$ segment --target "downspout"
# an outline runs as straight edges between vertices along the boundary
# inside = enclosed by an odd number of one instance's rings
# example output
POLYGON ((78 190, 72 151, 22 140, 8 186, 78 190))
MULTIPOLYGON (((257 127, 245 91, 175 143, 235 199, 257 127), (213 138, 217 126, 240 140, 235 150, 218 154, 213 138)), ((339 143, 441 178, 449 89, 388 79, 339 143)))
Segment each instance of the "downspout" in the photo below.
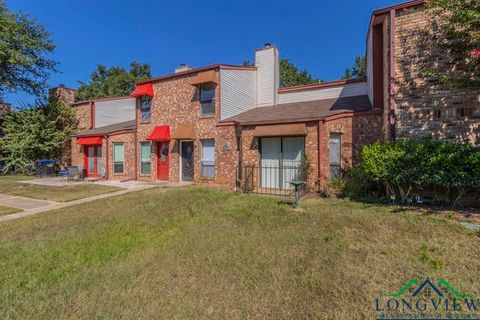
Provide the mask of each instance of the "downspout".
POLYGON ((395 121, 396 123, 395 114, 395 44, 396 22, 396 9, 392 9, 390 12, 390 35, 389 33, 390 41, 390 57, 389 62, 390 66, 389 75, 389 98, 388 109, 390 132, 390 137, 391 141, 395 141, 395 121))
POLYGON ((109 180, 109 149, 109 135, 106 135, 106 179, 109 180))
POLYGON ((243 154, 242 139, 242 129, 240 125, 241 124, 235 123, 235 128, 237 143, 238 156, 237 175, 235 185, 236 189, 241 186, 242 172, 243 154))
POLYGON ((322 190, 323 186, 323 168, 322 164, 323 152, 322 153, 323 147, 322 149, 323 133, 324 119, 323 119, 319 121, 318 126, 318 130, 317 134, 318 138, 318 173, 319 189, 322 190))
POLYGON ((95 115, 94 102, 92 101, 90 101, 90 129, 93 129, 95 126, 94 119, 95 121, 95 115))
POLYGON ((134 133, 134 155, 135 159, 134 162, 135 166, 134 173, 135 175, 134 180, 138 180, 138 156, 137 152, 138 152, 137 146, 138 136, 138 114, 139 102, 139 98, 136 98, 135 118, 136 122, 134 133))

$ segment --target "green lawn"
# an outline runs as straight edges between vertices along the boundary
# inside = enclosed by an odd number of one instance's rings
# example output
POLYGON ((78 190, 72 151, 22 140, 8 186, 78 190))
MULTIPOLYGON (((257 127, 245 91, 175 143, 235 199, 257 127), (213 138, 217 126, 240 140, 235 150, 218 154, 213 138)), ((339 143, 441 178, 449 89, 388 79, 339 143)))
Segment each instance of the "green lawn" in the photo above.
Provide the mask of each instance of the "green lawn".
POLYGON ((11 176, 0 176, 0 194, 14 195, 43 200, 48 200, 64 202, 116 191, 121 190, 120 188, 95 184, 88 184, 82 183, 59 187, 35 185, 17 182, 32 179, 32 176, 9 175, 11 176))
POLYGON ((374 300, 379 294, 397 292, 411 277, 421 280, 427 277, 437 281, 445 277, 458 291, 477 294, 480 283, 480 236, 446 217, 404 211, 396 207, 368 205, 341 200, 314 199, 303 202, 303 210, 295 210, 274 198, 237 195, 220 190, 189 188, 170 190, 157 188, 41 214, 0 224, 0 319, 17 319, 97 318, 106 319, 243 319, 247 318, 292 319, 360 319, 373 317, 374 300))
POLYGON ((22 211, 21 209, 13 208, 1 205, 0 206, 0 216, 11 214, 22 211))

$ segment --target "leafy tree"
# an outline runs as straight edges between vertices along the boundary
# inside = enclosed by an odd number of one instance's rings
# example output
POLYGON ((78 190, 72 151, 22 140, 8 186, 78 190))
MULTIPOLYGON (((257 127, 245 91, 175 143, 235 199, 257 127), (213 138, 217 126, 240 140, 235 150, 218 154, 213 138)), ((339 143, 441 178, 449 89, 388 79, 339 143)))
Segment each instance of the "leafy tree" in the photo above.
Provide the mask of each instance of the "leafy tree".
POLYGON ((4 121, 3 126, 4 136, 0 140, 0 153, 2 156, 0 160, 6 160, 7 165, 4 169, 5 173, 9 171, 13 168, 17 171, 23 173, 32 173, 34 169, 34 164, 35 160, 43 158, 61 160, 62 156, 70 143, 70 134, 75 131, 77 122, 72 108, 58 101, 51 101, 38 107, 24 109, 12 112, 4 116, 4 121))
POLYGON ((366 57, 364 56, 356 56, 355 58, 355 62, 352 68, 348 67, 347 67, 343 76, 341 78, 345 80, 355 78, 362 78, 366 77, 366 57))
POLYGON ((55 49, 55 45, 50 38, 50 33, 45 29, 43 25, 38 23, 32 18, 25 14, 13 13, 9 11, 4 2, 0 0, 0 98, 6 92, 12 92, 18 90, 22 90, 32 94, 39 95, 45 90, 49 72, 55 71, 56 63, 47 57, 55 49))
POLYGON ((323 82, 322 80, 315 78, 306 70, 299 70, 294 64, 290 63, 288 59, 282 59, 280 62, 280 87, 288 87, 300 85, 305 85, 323 82))
MULTIPOLYGON (((322 80, 314 78, 315 77, 311 76, 307 70, 299 70, 294 64, 290 63, 288 59, 281 59, 280 62, 280 87, 288 87, 300 85, 305 85, 323 82, 322 80)), ((243 61, 243 66, 253 66, 254 64, 248 60, 243 61)))
POLYGON ((91 80, 87 83, 79 82, 81 84, 76 93, 76 100, 79 101, 105 97, 112 96, 121 96, 130 94, 134 90, 136 82, 151 78, 151 66, 148 64, 141 64, 134 61, 130 63, 130 69, 128 70, 122 67, 114 67, 108 68, 103 65, 98 65, 96 70, 91 75, 91 80))
POLYGON ((440 52, 441 56, 447 57, 449 61, 448 65, 453 65, 453 68, 433 68, 427 72, 426 76, 432 76, 439 79, 441 83, 447 84, 453 87, 477 89, 480 85, 480 55, 478 50, 480 49, 480 1, 476 0, 427 0, 428 14, 430 18, 431 25, 429 37, 433 40, 440 52))

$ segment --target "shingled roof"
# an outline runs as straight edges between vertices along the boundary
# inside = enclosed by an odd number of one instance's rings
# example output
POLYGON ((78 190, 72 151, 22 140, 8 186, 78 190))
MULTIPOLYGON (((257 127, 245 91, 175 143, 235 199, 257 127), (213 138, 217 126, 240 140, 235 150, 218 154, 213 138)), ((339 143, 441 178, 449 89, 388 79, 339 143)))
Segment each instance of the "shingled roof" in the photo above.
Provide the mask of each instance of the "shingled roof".
POLYGON ((367 95, 358 96, 300 102, 281 104, 268 107, 261 107, 255 108, 225 120, 225 122, 236 122, 243 125, 256 124, 283 123, 317 120, 322 118, 338 114, 363 111, 368 111, 373 109, 367 95))
POLYGON ((97 136, 102 136, 117 132, 134 130, 136 126, 136 121, 134 120, 129 120, 131 121, 127 121, 106 126, 102 127, 95 128, 87 130, 80 131, 73 134, 72 136, 78 137, 97 136))

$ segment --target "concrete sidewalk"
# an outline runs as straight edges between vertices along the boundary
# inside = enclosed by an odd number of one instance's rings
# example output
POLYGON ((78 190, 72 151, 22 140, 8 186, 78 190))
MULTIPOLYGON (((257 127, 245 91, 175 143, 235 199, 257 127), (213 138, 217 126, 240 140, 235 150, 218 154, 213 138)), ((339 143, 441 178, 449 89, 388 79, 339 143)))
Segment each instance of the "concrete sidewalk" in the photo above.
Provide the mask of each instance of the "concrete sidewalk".
POLYGON ((90 202, 97 200, 120 195, 132 192, 141 191, 157 187, 156 185, 142 184, 132 184, 127 188, 118 191, 85 198, 75 200, 67 202, 59 202, 40 200, 14 196, 2 195, 0 193, 0 204, 16 208, 23 209, 24 211, 8 215, 0 216, 0 222, 18 219, 24 217, 52 210, 90 202))

